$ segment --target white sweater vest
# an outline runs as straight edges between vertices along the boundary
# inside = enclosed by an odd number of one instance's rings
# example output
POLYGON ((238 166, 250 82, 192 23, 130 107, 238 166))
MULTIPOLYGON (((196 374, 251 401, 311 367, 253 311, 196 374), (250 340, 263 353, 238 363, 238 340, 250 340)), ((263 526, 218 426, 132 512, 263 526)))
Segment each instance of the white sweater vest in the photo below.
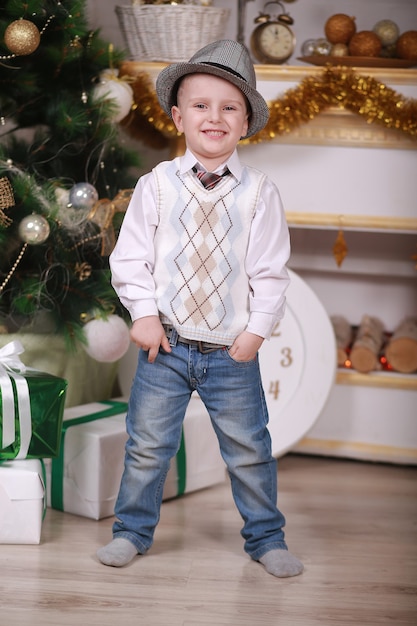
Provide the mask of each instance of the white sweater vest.
POLYGON ((158 309, 163 323, 172 324, 182 337, 226 345, 231 345, 237 335, 246 328, 249 318, 249 298, 250 288, 245 263, 251 225, 265 175, 250 167, 243 167, 242 177, 239 183, 231 176, 224 177, 214 189, 207 191, 191 172, 181 176, 179 169, 179 159, 158 164, 153 171, 156 183, 159 221, 154 241, 155 253, 154 276, 158 309))

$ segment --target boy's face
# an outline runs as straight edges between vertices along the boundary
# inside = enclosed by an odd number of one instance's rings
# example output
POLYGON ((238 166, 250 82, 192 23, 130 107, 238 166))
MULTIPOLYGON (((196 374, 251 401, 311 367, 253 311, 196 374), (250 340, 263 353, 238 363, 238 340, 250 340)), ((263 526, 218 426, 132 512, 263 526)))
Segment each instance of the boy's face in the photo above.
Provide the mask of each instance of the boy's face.
POLYGON ((187 146, 204 166, 211 171, 226 160, 232 153, 241 137, 247 135, 248 123, 248 112, 246 100, 242 92, 237 87, 225 80, 209 74, 192 74, 183 79, 178 90, 177 105, 172 108, 172 117, 178 131, 184 133, 187 146))

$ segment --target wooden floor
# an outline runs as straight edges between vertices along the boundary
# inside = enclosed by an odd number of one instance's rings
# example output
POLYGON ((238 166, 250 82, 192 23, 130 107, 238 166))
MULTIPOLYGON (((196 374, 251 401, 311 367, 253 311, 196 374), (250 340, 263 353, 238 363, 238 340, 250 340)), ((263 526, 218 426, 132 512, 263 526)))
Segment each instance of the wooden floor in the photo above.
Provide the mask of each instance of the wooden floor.
POLYGON ((0 624, 46 626, 288 626, 372 626, 382 624, 405 626, 417 625, 417 468, 385 465, 294 455, 288 455, 279 461, 280 506, 287 517, 287 540, 291 550, 306 564, 303 575, 290 579, 275 579, 244 554, 239 532, 241 524, 226 483, 164 503, 154 546, 147 556, 137 558, 127 568, 117 569, 103 566, 95 558, 95 549, 110 540, 112 517, 99 522, 47 509, 40 546, 0 545, 0 624))

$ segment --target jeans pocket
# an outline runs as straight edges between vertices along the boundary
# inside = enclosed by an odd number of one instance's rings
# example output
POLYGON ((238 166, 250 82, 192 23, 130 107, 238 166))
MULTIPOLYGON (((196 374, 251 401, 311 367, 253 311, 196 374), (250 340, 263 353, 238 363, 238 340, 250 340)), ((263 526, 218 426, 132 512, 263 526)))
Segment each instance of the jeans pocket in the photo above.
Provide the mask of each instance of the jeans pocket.
POLYGON ((242 367, 249 367, 257 363, 257 356, 253 358, 248 361, 239 361, 235 359, 231 356, 228 348, 226 348, 226 349, 222 351, 226 358, 232 362, 235 366, 242 367))

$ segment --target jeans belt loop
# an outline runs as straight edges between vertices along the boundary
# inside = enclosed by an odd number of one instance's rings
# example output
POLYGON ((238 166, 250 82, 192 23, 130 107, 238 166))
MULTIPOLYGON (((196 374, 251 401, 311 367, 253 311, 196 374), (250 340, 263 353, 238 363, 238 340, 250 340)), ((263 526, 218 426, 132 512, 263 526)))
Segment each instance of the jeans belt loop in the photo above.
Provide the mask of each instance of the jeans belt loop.
POLYGON ((169 341, 170 346, 174 347, 177 345, 179 337, 177 331, 173 326, 163 325, 166 333, 166 335, 169 341))

